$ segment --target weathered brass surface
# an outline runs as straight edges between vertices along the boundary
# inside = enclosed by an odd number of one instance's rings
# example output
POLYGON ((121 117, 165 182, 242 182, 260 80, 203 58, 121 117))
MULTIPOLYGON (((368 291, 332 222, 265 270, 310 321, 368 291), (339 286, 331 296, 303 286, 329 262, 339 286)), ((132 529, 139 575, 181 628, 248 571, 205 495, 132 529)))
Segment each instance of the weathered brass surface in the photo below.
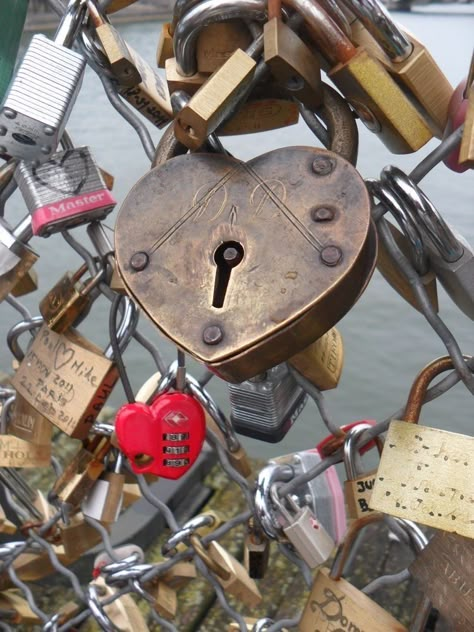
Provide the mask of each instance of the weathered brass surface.
MULTIPOLYGON (((140 611, 138 606, 128 593, 116 599, 111 603, 103 607, 104 611, 114 626, 119 630, 125 632, 149 632, 149 628, 146 623, 145 619, 140 611)), ((99 577, 90 583, 97 589, 98 595, 101 601, 111 597, 117 592, 116 588, 107 585, 103 577, 99 577)))
POLYGON ((273 75, 279 82, 281 86, 286 88, 290 94, 310 108, 315 108, 322 104, 324 98, 321 80, 319 62, 317 58, 293 30, 278 18, 274 18, 264 25, 264 58, 273 75))
POLYGON ((122 86, 134 86, 139 84, 142 80, 141 76, 136 66, 133 58, 125 42, 120 34, 112 25, 104 23, 96 28, 96 33, 108 60, 113 74, 122 86))
POLYGON ((0 593, 0 610, 13 610, 15 614, 9 623, 28 625, 32 626, 42 624, 42 619, 32 611, 27 601, 15 590, 8 590, 0 593))
POLYGON ((150 594, 154 597, 155 601, 153 607, 159 615, 172 620, 176 615, 178 604, 176 590, 167 583, 163 581, 159 581, 149 589, 150 594))
POLYGON ((449 623, 451 632, 464 632, 472 628, 474 617, 474 540, 450 533, 444 532, 437 532, 426 547, 409 567, 410 572, 415 578, 426 595, 449 623))
POLYGON ((196 72, 195 74, 188 76, 183 76, 179 74, 175 57, 172 56, 166 60, 164 65, 166 73, 166 78, 170 94, 178 90, 183 90, 190 96, 194 95, 209 78, 209 74, 201 72, 196 72))
POLYGON ((296 103, 286 99, 280 98, 268 97, 251 99, 245 103, 231 119, 219 128, 219 135, 229 135, 246 134, 267 131, 289 126, 297 123, 299 119, 299 110, 296 103))
POLYGON ((460 147, 459 160, 460 164, 464 166, 474 167, 474 83, 467 90, 468 106, 464 125, 464 129, 460 147))
POLYGON ((252 41, 252 37, 248 29, 241 20, 229 20, 229 21, 210 24, 201 30, 198 36, 196 44, 196 55, 198 72, 207 73, 213 73, 225 63, 233 54, 237 49, 246 50, 252 41))
POLYGON ((97 347, 73 330, 69 330, 66 334, 56 334, 43 325, 27 352, 23 361, 12 379, 13 386, 33 407, 61 430, 73 438, 85 438, 89 432, 92 424, 108 398, 118 378, 117 368, 105 358, 97 347))
POLYGON ((238 101, 240 96, 247 88, 254 74, 256 62, 239 48, 208 80, 196 93, 175 118, 175 133, 178 139, 191 149, 198 149, 210 134, 219 126, 238 101))
MULTIPOLYGON (((0 301, 3 301, 6 297, 21 281, 38 259, 38 255, 29 247, 16 241, 15 250, 16 259, 8 269, 0 272, 0 301)), ((6 249, 6 245, 0 244, 0 249, 6 249)))
POLYGON ((35 291, 38 289, 38 277, 37 273, 34 269, 30 269, 18 282, 11 290, 11 294, 15 297, 20 297, 35 291))
POLYGON ((0 437, 0 467, 12 467, 25 468, 46 467, 50 467, 51 451, 51 444, 47 445, 37 445, 24 440, 9 434, 2 434, 0 437))
POLYGON ((10 421, 8 425, 8 431, 9 433, 36 445, 43 445, 47 446, 51 444, 52 428, 50 421, 41 414, 21 395, 17 394, 13 410, 10 421))
POLYGON ((301 352, 291 357, 288 362, 320 390, 328 390, 334 388, 338 385, 342 372, 344 361, 344 348, 342 336, 336 328, 331 329, 301 352))
POLYGON ((376 237, 370 225, 370 203, 364 183, 353 167, 342 158, 325 150, 300 147, 279 149, 244 163, 228 157, 204 154, 177 157, 152 170, 137 183, 123 204, 116 226, 117 264, 125 285, 150 317, 168 337, 230 381, 240 382, 287 359, 325 333, 350 309, 373 272, 376 254, 376 237), (216 275, 221 270, 215 261, 222 244, 234 244, 244 257, 231 273, 224 292, 216 275), (313 220, 313 210, 322 207, 335 210, 334 221, 321 222, 313 220), (136 252, 145 252, 147 264, 139 273, 132 268, 131 259, 136 252), (221 341, 207 344, 205 332, 214 333, 216 326, 222 333, 221 341), (182 319, 185 313, 193 313, 193 319, 182 319))
POLYGON ((173 42, 173 38, 170 32, 171 23, 163 23, 157 47, 157 66, 160 68, 165 68, 165 64, 167 59, 174 57, 173 42))
POLYGON ((129 6, 137 1, 138 0, 112 0, 108 4, 106 8, 106 13, 109 14, 116 12, 120 10, 129 6))

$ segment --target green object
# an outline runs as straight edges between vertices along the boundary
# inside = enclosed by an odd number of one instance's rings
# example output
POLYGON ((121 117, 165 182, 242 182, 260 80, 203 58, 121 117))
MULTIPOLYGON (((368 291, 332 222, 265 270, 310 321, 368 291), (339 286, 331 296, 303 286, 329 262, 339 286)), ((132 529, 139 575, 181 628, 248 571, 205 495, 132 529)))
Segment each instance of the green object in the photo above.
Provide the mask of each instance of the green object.
POLYGON ((7 92, 13 73, 27 12, 29 0, 0 0, 0 102, 2 102, 7 92))

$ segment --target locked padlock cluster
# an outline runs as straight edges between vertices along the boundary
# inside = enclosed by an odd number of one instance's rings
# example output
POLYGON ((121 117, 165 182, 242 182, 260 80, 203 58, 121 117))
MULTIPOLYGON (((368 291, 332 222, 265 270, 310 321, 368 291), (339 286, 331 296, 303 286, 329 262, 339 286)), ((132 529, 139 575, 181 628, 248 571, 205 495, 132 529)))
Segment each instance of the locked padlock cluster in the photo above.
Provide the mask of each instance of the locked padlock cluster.
MULTIPOLYGON (((27 2, 12 0, 0 15, 0 302, 22 316, 5 335, 6 378, 0 382, 0 627, 62 631, 92 618, 102 629, 145 632, 155 624, 174 631, 206 623, 191 623, 180 593, 199 578, 213 588, 223 612, 218 629, 277 630, 426 630, 439 617, 455 632, 474 629, 472 437, 418 423, 423 402, 450 389, 460 378, 474 395, 473 359, 464 355, 442 319, 445 299, 436 292, 438 280, 461 313, 474 320, 473 249, 436 207, 419 181, 438 161, 461 173, 474 165, 474 61, 456 92, 423 43, 393 20, 379 0, 176 0, 170 21, 162 25, 155 61, 144 59, 127 41, 113 16, 135 0, 50 2, 60 16, 54 39, 37 34, 17 61, 27 2), (324 391, 336 389, 340 380, 367 380, 348 353, 352 371, 343 376, 344 346, 338 323, 348 316, 370 282, 376 265, 388 283, 426 319, 451 354, 428 364, 414 381, 404 412, 390 417, 390 422, 358 421, 343 425, 329 413, 324 391), (129 191, 114 217, 113 177, 96 164, 94 145, 75 145, 66 130, 88 64, 99 75, 110 103, 136 130, 152 166, 129 191), (435 137, 441 143, 409 174, 399 166, 383 167, 379 179, 364 179, 357 169, 360 121, 396 156, 417 152, 435 137), (270 132, 297 124, 301 116, 308 128, 308 143, 265 151, 246 161, 226 150, 226 137, 270 132), (308 589, 305 604, 289 616, 267 598, 268 586, 283 574, 301 573, 308 589), (420 591, 403 614, 372 599, 372 592, 410 580, 415 579, 420 591), (217 484, 231 499, 231 508, 202 506, 210 492, 200 488, 210 461, 218 465, 217 484), (363 555, 351 554, 368 539, 383 552, 384 564, 368 564, 375 577, 364 587, 360 582, 363 555), (21 297, 38 289, 37 252, 53 260, 56 280, 24 307, 21 297), (176 349, 173 362, 140 330, 139 315, 143 313, 176 349), (43 598, 54 573, 72 583, 77 603, 43 598), (142 385, 126 351, 131 343, 150 353, 149 377, 142 385), (151 560, 140 530, 151 511, 155 511, 151 530, 167 529, 151 560), (250 460, 240 436, 258 457, 262 440, 283 454, 264 461, 250 460), (81 257, 73 273, 62 269, 59 240, 81 257), (17 188, 25 212, 20 223, 10 214, 10 197, 17 188), (103 412, 113 390, 120 405, 107 418, 103 412), (142 118, 162 132, 156 148, 142 118), (432 379, 451 368, 457 371, 428 391, 432 379), (85 334, 93 330, 109 341, 99 346, 85 334), (190 358, 203 365, 201 377, 192 376, 190 358), (330 434, 317 444, 323 424, 330 434), (360 460, 367 451, 370 468, 360 460)), ((368 348, 376 373, 382 355, 368 348)), ((91 102, 91 117, 102 102, 91 102)))

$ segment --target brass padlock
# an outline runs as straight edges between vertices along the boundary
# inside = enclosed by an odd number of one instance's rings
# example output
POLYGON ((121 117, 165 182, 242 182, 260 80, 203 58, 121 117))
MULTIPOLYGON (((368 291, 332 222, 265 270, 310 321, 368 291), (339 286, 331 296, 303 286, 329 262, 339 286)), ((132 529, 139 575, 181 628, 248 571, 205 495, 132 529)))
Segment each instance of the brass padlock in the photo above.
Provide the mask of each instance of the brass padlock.
POLYGON ((38 277, 37 272, 33 269, 29 269, 26 273, 11 290, 12 295, 17 298, 33 292, 38 289, 38 277))
POLYGON ((171 94, 176 91, 183 90, 190 96, 194 95, 209 78, 210 75, 207 73, 197 72, 189 76, 183 76, 178 72, 176 59, 172 55, 170 58, 166 59, 164 67, 165 67, 166 78, 169 91, 171 94))
POLYGON ((270 152, 245 163, 227 156, 198 153, 177 157, 145 175, 131 191, 122 206, 116 225, 116 253, 119 272, 129 292, 166 336, 229 382, 241 382, 293 356, 327 332, 352 306, 370 279, 376 256, 376 238, 370 219, 370 204, 366 187, 356 170, 340 156, 326 150, 301 147, 287 147, 270 152), (191 325, 175 319, 180 305, 194 314, 191 325), (333 221, 318 221, 320 208, 333 209, 333 221), (285 253, 276 252, 275 243, 286 243, 285 253), (156 274, 166 260, 168 275, 156 274), (158 212, 161 205, 168 209, 167 213, 158 212))
POLYGON ((270 550, 270 541, 263 532, 257 525, 254 519, 250 518, 247 524, 247 528, 244 540, 244 566, 252 579, 260 579, 264 577, 268 567, 270 550))
POLYGON ((11 522, 6 516, 4 510, 0 505, 0 533, 9 535, 14 534, 17 530, 16 525, 11 522))
POLYGON ((238 102, 240 97, 248 87, 255 71, 256 63, 251 57, 239 48, 206 82, 176 116, 174 126, 176 136, 183 144, 192 149, 198 149, 204 142, 209 135, 215 131, 238 102))
POLYGON ((285 127, 298 123, 299 117, 299 109, 296 102, 274 96, 252 96, 229 120, 219 127, 218 131, 219 135, 237 135, 268 131, 285 127))
POLYGON ((66 558, 69 564, 82 557, 88 551, 102 542, 102 537, 99 531, 85 521, 82 512, 70 516, 67 524, 61 521, 58 522, 60 541, 66 558))
POLYGON ((131 105, 136 109, 156 127, 160 129, 164 127, 173 117, 173 113, 168 88, 165 82, 161 78, 143 58, 131 47, 127 45, 133 63, 141 77, 141 81, 138 85, 132 86, 118 86, 118 93, 131 105))
POLYGON ((160 580, 175 590, 178 590, 188 584, 192 579, 196 578, 197 574, 195 566, 193 562, 177 562, 167 571, 162 575, 160 575, 160 580))
POLYGON ((50 467, 51 461, 51 445, 37 445, 24 440, 9 434, 0 434, 0 467, 28 468, 45 467, 50 467))
POLYGON ((108 14, 114 13, 127 7, 138 0, 111 0, 107 4, 105 11, 108 14))
POLYGON ((474 512, 473 508, 474 482, 472 477, 474 437, 417 425, 428 384, 441 372, 454 368, 450 357, 441 357, 429 364, 419 373, 412 386, 402 420, 393 420, 390 424, 370 503, 370 508, 468 537, 474 538, 474 512))
POLYGON ((7 621, 16 625, 27 625, 31 626, 43 623, 42 619, 35 613, 31 609, 27 601, 21 596, 21 592, 16 590, 8 590, 0 592, 0 611, 13 611, 11 618, 8 615, 7 621))
POLYGON ((438 531, 409 567, 409 571, 425 594, 449 624, 449 629, 453 632, 464 632, 472 628, 474 607, 474 567, 472 563, 474 556, 474 540, 451 533, 438 531))
POLYGON ((310 108, 318 108, 322 103, 324 98, 321 80, 319 62, 317 58, 293 30, 276 16, 264 25, 264 59, 272 74, 291 96, 310 108))
POLYGON ((176 615, 178 603, 177 598, 176 590, 164 581, 158 581, 147 590, 155 600, 152 606, 159 615, 167 619, 173 619, 176 615))
POLYGON ((314 40, 323 55, 331 64, 328 75, 356 111, 362 121, 370 131, 376 133, 392 153, 410 153, 418 150, 430 140, 433 135, 424 118, 380 62, 361 47, 355 48, 347 37, 321 7, 315 1, 311 7, 310 21, 307 25, 314 40))
POLYGON ((29 216, 26 220, 21 222, 15 229, 11 229, 2 219, 0 222, 0 301, 3 301, 6 297, 20 282, 37 260, 39 256, 20 238, 26 234, 31 233, 31 220, 29 216))
POLYGON ((11 381, 19 394, 40 413, 61 430, 73 438, 83 439, 87 436, 93 423, 109 396, 118 378, 118 372, 112 361, 103 356, 98 348, 75 331, 71 330, 64 334, 56 334, 43 325, 38 333, 11 381))
POLYGON ((166 59, 167 60, 174 57, 173 42, 173 37, 170 31, 171 23, 162 23, 162 28, 159 39, 157 49, 157 66, 160 68, 165 68, 166 59))
POLYGON ((106 57, 113 75, 122 86, 134 86, 140 84, 142 79, 125 42, 119 32, 101 15, 92 1, 88 0, 88 4, 89 14, 92 20, 95 32, 101 45, 106 57))
MULTIPOLYGON (((110 603, 102 607, 113 628, 125 632, 149 632, 149 628, 138 606, 129 594, 124 594, 114 600, 110 603)), ((103 601, 112 597, 116 594, 117 589, 106 584, 104 577, 99 577, 95 579, 89 585, 94 587, 103 601)))
POLYGON ((90 492, 99 477, 105 469, 104 460, 111 448, 110 439, 97 436, 90 440, 86 440, 83 445, 70 460, 63 472, 55 482, 52 489, 53 494, 58 497, 61 501, 70 505, 73 509, 78 510, 79 506, 90 492))
POLYGON ((121 473, 122 465, 122 457, 120 453, 116 457, 114 465, 106 471, 97 479, 82 506, 82 511, 85 515, 93 518, 102 523, 108 524, 115 523, 118 519, 122 507, 123 495, 123 490, 125 482, 125 475, 121 473))
POLYGON ((84 282, 81 282, 81 278, 87 273, 87 265, 83 264, 75 273, 66 272, 54 286, 39 303, 39 310, 48 328, 61 334, 71 327, 81 314, 86 311, 92 303, 91 291, 101 280, 103 276, 104 270, 100 269, 98 273, 84 282))
POLYGON ((205 549, 197 535, 191 535, 190 541, 196 553, 204 562, 208 568, 215 574, 216 578, 224 590, 238 599, 248 607, 254 608, 262 601, 262 596, 254 580, 250 578, 245 568, 216 541, 212 541, 205 549))
POLYGON ((233 54, 237 49, 246 50, 253 40, 249 30, 242 20, 230 20, 225 22, 212 23, 204 27, 198 34, 196 44, 196 52, 197 70, 201 73, 212 73, 219 69, 233 54))
POLYGON ((466 116, 465 118, 463 134, 460 147, 459 160, 460 164, 474 169, 474 52, 471 62, 470 76, 466 86, 466 97, 468 101, 466 116))
POLYGON ((301 352, 289 358, 288 363, 293 367, 320 390, 330 390, 338 385, 342 372, 344 361, 344 348, 342 336, 337 329, 334 327, 301 352))
POLYGON ((12 414, 8 426, 8 432, 13 435, 38 446, 44 445, 51 445, 52 430, 52 426, 49 420, 42 415, 21 395, 17 394, 12 414))

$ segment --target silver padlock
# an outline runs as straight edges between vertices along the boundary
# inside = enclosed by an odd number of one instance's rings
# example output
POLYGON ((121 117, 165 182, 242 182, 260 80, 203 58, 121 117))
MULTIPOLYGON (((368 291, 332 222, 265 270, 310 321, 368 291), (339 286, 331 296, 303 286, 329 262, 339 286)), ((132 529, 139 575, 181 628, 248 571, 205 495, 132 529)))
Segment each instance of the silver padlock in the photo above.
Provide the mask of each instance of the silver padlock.
POLYGON ((0 218, 0 301, 4 300, 8 294, 28 272, 39 257, 26 243, 32 236, 31 221, 29 215, 12 230, 5 221, 0 218))
POLYGON ((107 471, 100 476, 95 482, 91 490, 82 504, 81 509, 84 515, 95 519, 106 524, 115 523, 118 519, 122 507, 123 499, 123 489, 125 482, 125 475, 121 473, 123 461, 123 457, 122 453, 118 452, 113 471, 107 471))
POLYGON ((321 523, 315 516, 308 507, 301 508, 290 495, 281 500, 278 496, 278 483, 272 487, 271 493, 272 499, 284 533, 287 539, 293 546, 300 557, 307 563, 310 568, 315 568, 324 563, 330 556, 336 544, 321 523), (284 504, 285 500, 292 509, 287 509, 284 504))
POLYGON ((398 168, 392 166, 384 168, 381 174, 382 182, 391 188, 400 199, 417 223, 421 231, 424 245, 427 251, 431 269, 435 274, 454 303, 470 318, 474 321, 474 252, 468 242, 446 222, 423 191, 403 172, 398 168))
POLYGON ((264 373, 239 384, 228 384, 231 409, 231 420, 236 432, 257 439, 274 443, 280 441, 287 433, 302 411, 307 401, 307 394, 297 383, 285 362, 270 369, 264 373))
POLYGON ((44 237, 80 225, 105 218, 115 207, 116 201, 108 189, 99 169, 88 147, 80 147, 55 153, 50 160, 39 165, 21 160, 15 173, 15 177, 26 204, 31 214, 33 234, 44 237))
POLYGON ((0 113, 0 152, 24 160, 41 162, 49 159, 59 143, 82 83, 86 62, 84 56, 70 49, 86 12, 86 0, 70 0, 53 41, 41 34, 34 35, 9 90, 0 113))

